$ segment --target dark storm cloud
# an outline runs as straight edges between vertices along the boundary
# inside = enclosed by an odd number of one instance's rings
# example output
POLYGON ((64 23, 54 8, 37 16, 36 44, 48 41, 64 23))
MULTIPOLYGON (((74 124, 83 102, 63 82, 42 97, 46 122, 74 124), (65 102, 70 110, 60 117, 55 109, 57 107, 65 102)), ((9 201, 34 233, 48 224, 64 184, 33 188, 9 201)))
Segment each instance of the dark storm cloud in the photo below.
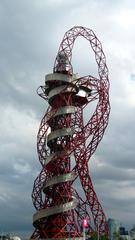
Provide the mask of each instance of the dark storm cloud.
POLYGON ((40 100, 36 98, 36 90, 38 86, 44 84, 44 74, 52 71, 54 61, 58 48, 61 37, 59 33, 59 23, 63 16, 67 15, 70 8, 77 4, 77 2, 69 2, 66 6, 61 1, 58 5, 55 1, 46 1, 46 5, 43 1, 27 1, 27 3, 24 1, 19 2, 13 0, 11 5, 8 0, 0 3, 1 17, 1 39, 0 46, 1 50, 0 67, 1 77, 0 88, 1 90, 0 99, 3 104, 12 104, 19 108, 20 104, 22 109, 31 109, 35 112, 40 112, 43 105, 40 100), (65 8, 59 15, 59 7, 63 8, 65 6, 65 8), (54 23, 54 18, 56 19, 55 24, 54 23), (57 37, 58 34, 59 39, 57 37))
MULTIPOLYGON (((1 58, 0 62, 1 78, 1 85, 0 87, 1 91, 0 98, 3 104, 12 104, 17 106, 21 106, 22 110, 27 108, 35 111, 39 109, 38 100, 36 102, 36 88, 40 85, 39 78, 44 77, 41 74, 45 61, 46 55, 48 55, 48 48, 44 49, 44 45, 47 44, 49 40, 46 35, 46 40, 45 44, 43 42, 45 35, 43 29, 45 26, 42 22, 43 15, 42 10, 40 15, 38 25, 37 24, 37 16, 39 15, 38 8, 36 12, 36 6, 33 5, 33 8, 30 8, 30 1, 26 6, 24 2, 13 1, 10 5, 8 1, 4 1, 1 5, 1 10, 3 13, 3 21, 1 40, 1 58), (43 33, 43 37, 39 37, 42 31, 43 33)), ((44 14, 47 12, 45 10, 44 14)))
MULTIPOLYGON (((110 127, 109 125, 107 132, 107 135, 103 141, 104 147, 105 148, 99 148, 99 152, 101 159, 109 164, 118 168, 124 169, 128 168, 129 169, 135 169, 135 163, 134 159, 135 153, 134 143, 134 139, 135 125, 134 127, 135 112, 130 107, 126 108, 126 112, 124 109, 124 106, 119 106, 119 113, 115 114, 112 117, 109 123, 110 127)), ((111 110, 115 112, 116 106, 115 108, 111 110)))
POLYGON ((97 170, 95 170, 95 178, 99 180, 99 179, 104 181, 109 180, 107 181, 113 180, 115 183, 115 181, 118 182, 131 181, 129 180, 135 181, 135 173, 129 170, 129 167, 128 170, 120 168, 109 166, 106 164, 104 167, 104 165, 101 167, 97 168, 97 170))

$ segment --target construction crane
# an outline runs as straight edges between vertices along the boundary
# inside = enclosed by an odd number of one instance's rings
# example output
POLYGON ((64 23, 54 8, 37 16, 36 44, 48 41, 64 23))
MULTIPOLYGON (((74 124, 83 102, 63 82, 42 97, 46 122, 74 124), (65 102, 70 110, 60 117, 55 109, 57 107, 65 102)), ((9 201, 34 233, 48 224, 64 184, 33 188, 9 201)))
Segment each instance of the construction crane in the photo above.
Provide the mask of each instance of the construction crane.
POLYGON ((79 240, 83 239, 82 226, 82 222, 87 218, 87 236, 91 236, 97 230, 99 237, 104 236, 108 239, 108 225, 106 217, 93 186, 88 165, 89 162, 103 136, 108 123, 110 110, 109 97, 109 87, 108 70, 104 53, 100 42, 92 30, 81 26, 75 26, 65 33, 64 37, 60 45, 56 59, 54 64, 53 73, 46 75, 45 80, 45 85, 38 88, 38 95, 48 102, 49 106, 41 122, 37 138, 37 147, 38 155, 42 168, 41 172, 35 180, 32 195, 33 203, 37 211, 33 216, 33 223, 35 230, 30 239, 74 239, 79 240), (73 71, 73 67, 71 63, 72 57, 72 51, 75 40, 79 37, 84 37, 90 44, 95 55, 95 58, 98 68, 99 79, 91 75, 78 77, 73 71), (84 125, 84 110, 95 101, 96 103, 95 109, 89 118, 88 122, 84 125))

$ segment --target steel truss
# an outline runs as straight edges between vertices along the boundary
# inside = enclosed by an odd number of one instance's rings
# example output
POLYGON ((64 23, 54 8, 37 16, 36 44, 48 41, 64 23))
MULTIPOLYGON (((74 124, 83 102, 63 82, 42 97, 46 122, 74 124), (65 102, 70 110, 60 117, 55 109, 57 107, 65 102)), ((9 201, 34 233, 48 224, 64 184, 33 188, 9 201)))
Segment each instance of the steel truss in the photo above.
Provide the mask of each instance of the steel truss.
POLYGON ((45 86, 40 86, 37 93, 50 104, 41 122, 37 138, 37 149, 40 162, 42 166, 42 171, 35 180, 32 195, 33 203, 37 211, 33 217, 33 223, 35 230, 31 238, 34 239, 65 239, 69 238, 76 239, 83 239, 82 232, 82 219, 87 218, 89 224, 87 230, 87 234, 89 235, 98 230, 100 236, 105 235, 108 239, 108 226, 106 218, 93 186, 88 165, 90 159, 97 147, 103 136, 108 123, 110 110, 109 97, 109 89, 108 70, 106 64, 105 56, 103 52, 101 44, 92 30, 79 26, 73 28, 66 32, 60 46, 54 65, 53 73, 46 75, 45 86), (78 78, 73 72, 73 68, 71 63, 73 46, 76 38, 81 36, 88 40, 95 54, 95 58, 98 66, 99 79, 95 78, 90 75, 78 78), (97 103, 94 112, 86 124, 84 124, 84 109, 94 101, 97 103), (84 191, 85 197, 81 197, 81 191, 84 191), (80 189, 78 190, 78 185, 80 189))

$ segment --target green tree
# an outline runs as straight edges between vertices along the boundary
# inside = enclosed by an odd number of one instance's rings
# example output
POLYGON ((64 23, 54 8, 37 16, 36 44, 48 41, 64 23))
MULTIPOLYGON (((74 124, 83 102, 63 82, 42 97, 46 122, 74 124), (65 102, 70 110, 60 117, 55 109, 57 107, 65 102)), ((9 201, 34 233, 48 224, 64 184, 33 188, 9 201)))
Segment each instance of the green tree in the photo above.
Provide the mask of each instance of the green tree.
POLYGON ((114 232, 113 235, 114 240, 122 240, 124 239, 120 236, 120 232, 118 231, 116 232, 114 232))
MULTIPOLYGON (((93 235, 90 237, 86 239, 88 240, 98 240, 98 237, 97 232, 93 232, 93 235)), ((107 235, 103 235, 99 237, 99 240, 108 240, 106 236, 107 235)))
POLYGON ((100 238, 100 240, 107 240, 106 235, 102 235, 100 238))

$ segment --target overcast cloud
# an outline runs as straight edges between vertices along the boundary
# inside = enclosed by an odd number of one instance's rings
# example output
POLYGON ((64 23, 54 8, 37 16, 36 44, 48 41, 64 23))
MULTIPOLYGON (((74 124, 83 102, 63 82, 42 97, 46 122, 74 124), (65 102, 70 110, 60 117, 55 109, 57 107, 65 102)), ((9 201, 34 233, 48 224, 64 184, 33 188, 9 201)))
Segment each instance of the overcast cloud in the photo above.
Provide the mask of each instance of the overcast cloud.
MULTIPOLYGON (((0 129, 0 232, 12 232, 28 236, 32 231, 32 216, 35 211, 32 205, 31 194, 33 182, 41 168, 37 158, 36 147, 36 137, 40 121, 46 108, 46 103, 36 95, 36 90, 38 86, 44 84, 44 75, 48 73, 52 72, 53 64, 61 41, 65 32, 75 25, 79 25, 93 29, 96 34, 102 43, 106 56, 110 74, 109 74, 111 86, 110 90, 111 112, 109 124, 104 137, 90 163, 90 166, 96 190, 108 217, 115 218, 126 226, 131 227, 135 220, 135 126, 134 122, 135 118, 135 21, 135 2, 128 0, 109 1, 105 0, 70 0, 66 1, 62 0, 5 0, 0 2, 0 113, 1 111, 0 129)), ((80 75, 96 73, 93 54, 91 50, 89 55, 88 43, 81 40, 77 40, 73 53, 73 62, 74 70, 80 75)))

